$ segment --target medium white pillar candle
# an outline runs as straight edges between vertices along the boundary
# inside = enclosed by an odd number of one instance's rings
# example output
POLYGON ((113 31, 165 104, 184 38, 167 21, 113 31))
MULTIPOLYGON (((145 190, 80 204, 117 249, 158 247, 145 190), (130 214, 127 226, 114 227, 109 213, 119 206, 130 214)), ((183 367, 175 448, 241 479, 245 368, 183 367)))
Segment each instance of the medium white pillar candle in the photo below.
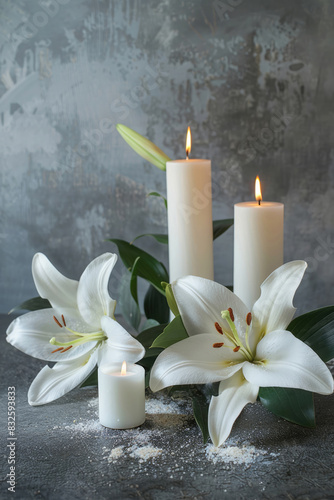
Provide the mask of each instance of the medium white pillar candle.
POLYGON ((212 215, 211 168, 211 161, 206 159, 187 159, 166 162, 167 184, 169 260, 170 283, 184 275, 193 275, 213 279, 214 274, 213 265, 213 238, 212 215))
POLYGON ((145 371, 143 367, 135 364, 127 364, 125 375, 121 371, 121 363, 105 366, 101 365, 98 369, 99 418, 103 426, 115 429, 126 429, 139 426, 145 422, 145 371))
POLYGON ((283 264, 284 209, 284 204, 273 202, 261 202, 262 198, 259 179, 256 179, 256 199, 259 201, 239 203, 234 206, 234 293, 247 305, 250 310, 260 295, 260 285, 274 270, 283 264))

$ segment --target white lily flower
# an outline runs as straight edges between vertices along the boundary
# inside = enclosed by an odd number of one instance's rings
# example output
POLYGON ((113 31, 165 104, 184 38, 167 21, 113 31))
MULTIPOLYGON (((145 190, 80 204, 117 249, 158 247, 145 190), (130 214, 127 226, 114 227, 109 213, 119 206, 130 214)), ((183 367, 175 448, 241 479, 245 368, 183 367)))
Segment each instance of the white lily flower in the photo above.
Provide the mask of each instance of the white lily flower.
POLYGON ((297 388, 328 395, 333 392, 333 378, 326 365, 313 350, 285 329, 293 318, 295 310, 292 303, 295 292, 301 281, 307 265, 304 261, 295 261, 286 264, 274 271, 261 285, 261 295, 250 313, 242 301, 225 287, 209 280, 192 276, 181 278, 172 284, 173 293, 189 337, 165 349, 158 357, 152 369, 150 380, 150 386, 153 392, 172 385, 187 384, 199 384, 219 382, 219 396, 212 397, 209 408, 209 434, 215 446, 221 446, 229 435, 236 419, 245 405, 256 401, 260 387, 274 387, 297 388))
POLYGON ((14 320, 7 329, 7 341, 20 350, 36 358, 57 362, 52 369, 48 365, 42 369, 31 384, 28 394, 29 405, 40 405, 56 400, 85 381, 99 362, 110 364, 125 361, 134 363, 142 358, 146 352, 143 346, 113 319, 116 302, 109 296, 108 285, 110 274, 117 260, 117 254, 106 253, 92 261, 86 268, 78 282, 65 277, 52 265, 45 255, 38 253, 33 257, 32 268, 33 277, 38 292, 42 298, 47 298, 51 304, 52 308, 30 312, 14 320))

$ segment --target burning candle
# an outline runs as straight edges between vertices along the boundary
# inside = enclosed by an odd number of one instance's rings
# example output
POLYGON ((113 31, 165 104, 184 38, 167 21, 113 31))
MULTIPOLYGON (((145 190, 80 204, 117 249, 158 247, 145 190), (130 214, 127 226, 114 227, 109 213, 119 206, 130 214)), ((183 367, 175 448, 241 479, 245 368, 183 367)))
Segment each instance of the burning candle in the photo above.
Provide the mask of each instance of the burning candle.
POLYGON ((166 163, 167 183, 168 217, 169 259, 170 282, 186 275, 195 275, 213 280, 213 240, 212 217, 211 168, 211 161, 206 159, 189 159, 191 148, 191 132, 188 126, 186 145, 186 159, 170 161, 166 163))
POLYGON ((100 366, 98 370, 99 415, 100 422, 103 426, 115 429, 126 429, 139 426, 145 422, 145 371, 143 367, 135 364, 127 364, 124 360, 122 367, 118 364, 106 366, 100 366))
POLYGON ((257 176, 255 184, 255 197, 256 201, 239 203, 234 206, 234 293, 251 309, 253 305, 260 295, 260 285, 274 270, 283 264, 283 241, 284 219, 284 204, 274 202, 263 202, 262 197, 260 181, 257 176))

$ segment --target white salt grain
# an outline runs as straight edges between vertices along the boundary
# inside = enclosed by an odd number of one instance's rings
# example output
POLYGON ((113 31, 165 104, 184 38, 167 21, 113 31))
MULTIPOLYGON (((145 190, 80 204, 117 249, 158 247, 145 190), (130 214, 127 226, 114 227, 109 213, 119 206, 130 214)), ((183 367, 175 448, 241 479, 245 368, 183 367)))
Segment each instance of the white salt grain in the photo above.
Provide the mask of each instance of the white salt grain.
POLYGON ((98 397, 94 397, 96 398, 92 398, 89 402, 88 400, 88 407, 92 408, 96 408, 97 410, 98 406, 98 397))
POLYGON ((267 454, 266 451, 257 449, 253 446, 242 447, 232 446, 217 448, 213 445, 207 445, 206 450, 206 454, 207 458, 215 464, 219 462, 238 464, 250 464, 254 462, 259 456, 267 454))
POLYGON ((118 458, 120 458, 123 454, 123 446, 119 446, 111 450, 110 454, 108 456, 103 458, 107 458, 108 463, 112 463, 116 462, 118 458))
MULTIPOLYGON (((150 460, 154 463, 157 458, 159 465, 163 465, 167 450, 152 446, 157 438, 161 439, 168 435, 168 431, 183 428, 183 432, 192 430, 187 426, 189 420, 192 416, 190 405, 180 400, 171 400, 162 395, 157 395, 146 400, 146 415, 148 428, 138 428, 119 431, 115 431, 109 435, 110 439, 122 439, 126 445, 118 446, 114 448, 102 447, 103 458, 110 464, 115 463, 119 460, 131 458, 137 460, 139 464, 150 460)), ((230 438, 229 444, 219 448, 209 445, 196 452, 189 444, 188 434, 186 434, 184 443, 180 444, 175 456, 182 456, 184 446, 187 450, 187 459, 193 460, 197 459, 201 461, 204 454, 206 459, 214 464, 233 464, 238 465, 243 464, 249 467, 255 462, 263 460, 263 456, 274 458, 275 454, 254 447, 247 442, 240 446, 238 442, 230 438), (198 459, 198 453, 202 455, 198 459)), ((54 431, 63 428, 72 433, 71 440, 76 433, 95 433, 96 437, 101 436, 104 428, 100 423, 98 417, 98 398, 94 397, 88 402, 87 417, 75 420, 70 425, 54 426, 54 431)), ((148 471, 145 467, 139 466, 138 470, 148 471)), ((175 454, 168 447, 170 456, 175 454)), ((176 464, 174 470, 180 470, 176 464)))
POLYGON ((157 399, 148 399, 145 404, 146 406, 146 413, 149 414, 182 414, 179 407, 175 402, 171 402, 167 404, 157 399))
POLYGON ((140 463, 145 462, 150 459, 153 459, 157 457, 162 454, 163 450, 159 448, 155 448, 149 445, 148 446, 140 447, 133 447, 132 449, 132 453, 129 455, 133 458, 138 458, 140 463))
POLYGON ((86 421, 69 425, 66 425, 64 428, 69 431, 76 432, 74 433, 81 432, 79 433, 88 432, 94 432, 98 431, 100 432, 103 428, 99 421, 100 420, 92 420, 90 421, 86 421))

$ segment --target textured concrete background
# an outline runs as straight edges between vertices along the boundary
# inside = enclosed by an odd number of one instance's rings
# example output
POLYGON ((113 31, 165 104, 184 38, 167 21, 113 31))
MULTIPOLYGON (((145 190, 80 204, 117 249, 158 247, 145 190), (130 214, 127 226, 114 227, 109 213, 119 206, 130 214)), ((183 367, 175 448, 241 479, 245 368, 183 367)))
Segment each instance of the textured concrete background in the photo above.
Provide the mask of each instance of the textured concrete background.
MULTIPOLYGON (((116 133, 114 124, 121 122, 148 136, 173 158, 183 158, 186 126, 191 125, 193 136, 193 157, 212 158, 214 183, 214 218, 232 217, 234 203, 253 198, 253 184, 256 173, 261 176, 265 200, 285 202, 285 260, 307 259, 310 267, 297 297, 299 312, 334 303, 334 217, 333 213, 334 175, 333 122, 334 54, 333 33, 334 3, 329 1, 254 0, 198 1, 190 0, 138 1, 28 0, 0 0, 0 208, 1 266, 0 311, 6 312, 21 301, 36 294, 30 272, 32 254, 41 250, 67 275, 77 278, 91 259, 114 246, 103 241, 108 237, 132 240, 137 234, 164 230, 168 222, 161 200, 145 197, 152 189, 165 193, 165 175, 134 154, 116 133)), ((232 283, 232 229, 215 243, 215 279, 225 284, 232 283)), ((166 262, 166 249, 148 239, 140 244, 166 262)), ((118 278, 112 281, 113 296, 117 296, 118 278)))

